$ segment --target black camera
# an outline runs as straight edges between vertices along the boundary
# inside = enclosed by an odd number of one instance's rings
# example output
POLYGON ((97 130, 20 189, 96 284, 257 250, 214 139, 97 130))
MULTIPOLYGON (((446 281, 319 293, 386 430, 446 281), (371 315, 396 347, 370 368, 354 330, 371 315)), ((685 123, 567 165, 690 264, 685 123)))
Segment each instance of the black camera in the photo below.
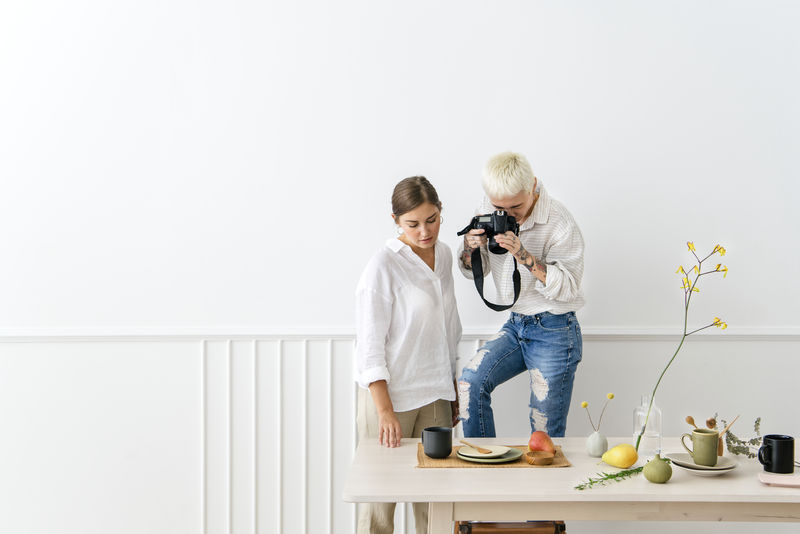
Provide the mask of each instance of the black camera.
POLYGON ((514 217, 509 215, 503 210, 497 210, 490 214, 478 215, 474 217, 469 225, 456 234, 460 236, 465 234, 474 229, 482 229, 486 232, 484 234, 489 240, 488 245, 489 251, 495 254, 504 254, 508 251, 499 245, 493 237, 498 234, 503 234, 511 230, 515 235, 519 235, 519 225, 514 217))

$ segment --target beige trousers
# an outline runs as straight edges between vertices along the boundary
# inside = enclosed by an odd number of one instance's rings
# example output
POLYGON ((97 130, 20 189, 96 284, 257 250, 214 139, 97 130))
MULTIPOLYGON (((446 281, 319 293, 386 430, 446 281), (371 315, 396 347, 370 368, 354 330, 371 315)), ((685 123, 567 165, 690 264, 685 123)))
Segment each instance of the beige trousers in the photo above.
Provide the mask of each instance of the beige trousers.
MULTIPOLYGON (((440 399, 423 407, 405 412, 396 412, 404 438, 415 437, 420 437, 424 428, 432 426, 452 426, 451 405, 449 401, 440 399)), ((394 530, 394 523, 395 503, 360 503, 358 507, 358 523, 357 530, 358 534, 392 534, 394 530)), ((378 439, 378 419, 377 412, 369 390, 359 387, 357 413, 358 440, 378 439)), ((423 534, 427 533, 428 503, 413 503, 416 533, 423 534)))

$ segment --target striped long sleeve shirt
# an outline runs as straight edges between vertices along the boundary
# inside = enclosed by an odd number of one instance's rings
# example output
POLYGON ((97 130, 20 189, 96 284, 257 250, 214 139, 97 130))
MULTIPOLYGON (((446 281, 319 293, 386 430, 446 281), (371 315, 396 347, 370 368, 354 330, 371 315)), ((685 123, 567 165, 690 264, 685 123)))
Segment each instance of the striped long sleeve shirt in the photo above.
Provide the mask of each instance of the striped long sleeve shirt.
MULTIPOLYGON (((520 240, 526 250, 547 265, 546 284, 536 279, 526 267, 518 265, 521 278, 521 290, 519 300, 510 310, 525 315, 533 315, 547 311, 557 315, 580 309, 585 302, 581 287, 584 264, 584 241, 578 225, 568 210, 560 202, 550 197, 540 180, 539 198, 534 206, 531 216, 520 226, 520 240)), ((498 304, 510 303, 513 299, 513 257, 510 253, 500 255, 489 253, 487 247, 482 247, 481 252, 484 277, 491 273, 496 287, 498 304)), ((494 209, 488 198, 484 198, 477 214, 492 213, 494 209)), ((459 260, 459 268, 466 277, 472 279, 473 273, 459 260)), ((464 246, 462 242, 457 253, 460 259, 464 246)))

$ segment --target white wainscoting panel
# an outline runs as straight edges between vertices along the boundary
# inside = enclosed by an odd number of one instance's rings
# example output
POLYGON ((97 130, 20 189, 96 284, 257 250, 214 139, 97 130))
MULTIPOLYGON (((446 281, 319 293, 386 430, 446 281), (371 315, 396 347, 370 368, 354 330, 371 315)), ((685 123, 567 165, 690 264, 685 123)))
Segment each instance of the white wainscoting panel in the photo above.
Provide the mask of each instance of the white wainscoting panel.
POLYGON ((110 533, 129 534, 154 533, 196 534, 202 531, 202 430, 201 365, 199 343, 149 342, 120 343, 106 340, 95 342, 0 343, 0 533, 110 533))
MULTIPOLYGON (((0 338, 0 532, 84 534, 181 534, 354 533, 356 506, 341 501, 341 492, 356 444, 353 338, 345 335, 231 336, 128 336, 0 338)), ((728 420, 741 413, 741 420, 733 429, 750 438, 754 417, 763 416, 762 433, 779 432, 800 435, 800 423, 795 414, 800 341, 796 336, 711 337, 690 338, 662 384, 657 400, 664 410, 665 434, 684 432, 686 414, 702 420, 716 412, 728 420)), ((589 435, 590 426, 578 403, 585 399, 598 408, 609 391, 616 394, 603 420, 604 434, 630 435, 631 413, 639 395, 649 391, 678 340, 669 336, 588 335, 576 379, 568 435, 589 435)), ((499 436, 519 436, 528 434, 528 382, 524 375, 498 387, 493 396, 499 436)), ((636 526, 612 523, 576 522, 569 525, 570 533, 636 531, 636 526)), ((490 334, 464 336, 459 348, 461 367, 490 334)), ((395 518, 399 533, 414 533, 412 507, 400 504, 395 518)), ((702 532, 748 532, 746 525, 701 525, 702 532)), ((667 524, 648 524, 653 534, 670 531, 667 524)), ((792 526, 775 525, 780 533, 792 526)))

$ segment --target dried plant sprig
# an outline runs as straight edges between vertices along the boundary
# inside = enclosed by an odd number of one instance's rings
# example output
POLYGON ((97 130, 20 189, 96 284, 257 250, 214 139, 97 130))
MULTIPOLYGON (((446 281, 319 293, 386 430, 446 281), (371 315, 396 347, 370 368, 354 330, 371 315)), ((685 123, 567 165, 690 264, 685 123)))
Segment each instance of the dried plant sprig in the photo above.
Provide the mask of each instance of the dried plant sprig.
POLYGON ((597 485, 606 485, 607 483, 612 481, 617 482, 631 477, 641 472, 642 472, 644 465, 636 468, 628 469, 613 473, 602 472, 598 473, 596 478, 590 477, 584 482, 573 487, 575 488, 573 489, 582 490, 588 489, 597 485))
MULTIPOLYGON (((754 429, 756 436, 748 440, 743 440, 738 437, 730 430, 726 433, 725 438, 727 448, 730 453, 737 455, 743 455, 749 458, 755 458, 759 447, 762 443, 762 437, 760 433, 761 416, 754 421, 754 429)), ((722 420, 723 425, 727 426, 726 420, 722 420)))
POLYGON ((686 245, 694 257, 697 263, 688 273, 682 265, 675 271, 682 276, 682 288, 684 292, 684 321, 683 332, 678 346, 659 376, 651 395, 644 423, 637 436, 635 448, 638 452, 642 437, 645 432, 658 387, 664 375, 675 359, 688 336, 711 327, 726 329, 728 325, 717 316, 711 323, 691 331, 688 330, 688 312, 693 294, 699 292, 698 283, 701 277, 715 273, 723 273, 723 279, 727 274, 728 268, 718 263, 715 268, 704 272, 702 269, 703 263, 715 254, 725 255, 726 249, 718 244, 714 247, 712 251, 702 259, 697 255, 694 243, 690 241, 686 245), (694 272, 694 280, 689 278, 691 272, 694 272))

